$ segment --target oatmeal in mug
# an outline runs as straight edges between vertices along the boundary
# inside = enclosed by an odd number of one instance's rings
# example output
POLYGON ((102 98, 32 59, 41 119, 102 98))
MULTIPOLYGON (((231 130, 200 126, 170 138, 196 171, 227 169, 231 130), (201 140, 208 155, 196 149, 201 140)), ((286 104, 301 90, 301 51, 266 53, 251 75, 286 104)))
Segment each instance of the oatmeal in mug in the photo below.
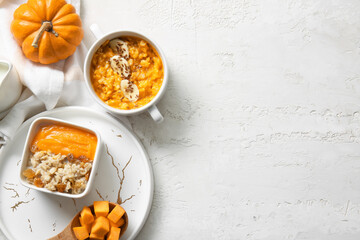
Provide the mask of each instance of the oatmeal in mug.
POLYGON ((110 40, 107 40, 94 54, 91 62, 90 73, 91 82, 94 90, 100 99, 108 105, 117 109, 126 110, 136 109, 146 105, 157 95, 162 85, 164 77, 164 67, 161 59, 154 47, 144 40, 136 37, 121 37, 110 40))

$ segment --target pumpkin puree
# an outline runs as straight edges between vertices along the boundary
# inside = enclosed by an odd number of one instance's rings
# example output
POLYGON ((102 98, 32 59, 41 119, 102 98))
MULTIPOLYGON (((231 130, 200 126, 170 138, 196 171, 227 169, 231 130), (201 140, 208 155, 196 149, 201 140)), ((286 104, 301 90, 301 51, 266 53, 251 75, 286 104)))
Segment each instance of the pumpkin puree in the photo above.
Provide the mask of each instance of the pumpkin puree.
POLYGON ((112 107, 124 110, 127 110, 139 108, 147 104, 155 97, 161 88, 164 76, 164 71, 162 61, 155 49, 147 42, 141 39, 134 37, 122 37, 121 40, 125 41, 128 45, 130 56, 128 62, 130 67, 131 73, 129 80, 137 86, 139 90, 139 99, 135 102, 131 102, 122 94, 120 87, 120 83, 123 78, 112 70, 109 59, 115 55, 116 55, 110 47, 107 41, 96 51, 92 59, 90 71, 90 75, 93 87, 99 98, 108 105, 112 107))
POLYGON ((52 153, 65 155, 72 154, 75 158, 79 158, 80 156, 84 156, 89 159, 93 161, 97 144, 97 137, 93 134, 89 132, 79 129, 72 127, 61 125, 57 125, 53 124, 55 125, 50 125, 41 127, 37 133, 32 143, 32 150, 41 151, 46 151, 50 150, 52 153))

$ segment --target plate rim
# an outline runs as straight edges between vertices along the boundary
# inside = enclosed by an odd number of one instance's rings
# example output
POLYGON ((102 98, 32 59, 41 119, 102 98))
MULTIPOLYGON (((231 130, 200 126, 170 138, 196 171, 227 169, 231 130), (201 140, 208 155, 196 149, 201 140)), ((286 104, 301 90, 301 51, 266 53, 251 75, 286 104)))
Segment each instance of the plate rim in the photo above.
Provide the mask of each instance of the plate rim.
MULTIPOLYGON (((149 216, 151 211, 154 194, 154 176, 151 162, 147 152, 137 135, 127 126, 119 119, 112 115, 106 112, 102 112, 91 109, 86 107, 78 106, 65 106, 50 110, 41 112, 31 117, 22 123, 20 127, 17 130, 14 136, 0 151, 0 163, 4 161, 2 157, 6 152, 8 147, 16 137, 19 133, 28 123, 33 121, 37 118, 47 116, 47 114, 70 110, 71 111, 83 111, 88 112, 92 114, 98 115, 117 124, 121 125, 129 132, 135 143, 141 151, 146 160, 145 163, 146 163, 150 178, 150 193, 149 200, 145 214, 145 215, 140 224, 138 229, 129 237, 129 240, 134 239, 140 232, 143 228, 149 216)), ((2 219, 0 217, 0 229, 6 238, 13 239, 12 235, 9 232, 3 223, 2 219)))

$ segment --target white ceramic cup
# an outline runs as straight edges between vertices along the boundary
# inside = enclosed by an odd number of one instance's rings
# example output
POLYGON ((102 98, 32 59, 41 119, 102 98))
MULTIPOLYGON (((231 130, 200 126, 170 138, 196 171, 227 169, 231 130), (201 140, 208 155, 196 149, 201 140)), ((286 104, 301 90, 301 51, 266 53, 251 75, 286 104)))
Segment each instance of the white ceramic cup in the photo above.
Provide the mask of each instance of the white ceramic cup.
POLYGON ((13 106, 16 103, 20 96, 22 88, 22 85, 19 79, 19 78, 18 74, 13 65, 9 62, 4 60, 0 60, 0 112, 2 112, 13 106))
POLYGON ((94 97, 95 101, 103 107, 108 111, 113 114, 121 116, 125 116, 136 115, 145 111, 148 111, 153 120, 158 123, 162 122, 164 119, 162 115, 156 106, 156 105, 164 94, 168 83, 168 78, 169 72, 167 64, 165 58, 164 54, 157 44, 144 35, 134 31, 130 31, 124 30, 112 32, 104 35, 97 25, 95 23, 89 27, 97 39, 97 40, 91 47, 87 54, 85 61, 84 68, 84 75, 86 84, 90 94, 94 97), (108 105, 99 98, 96 94, 92 86, 90 75, 91 62, 94 54, 97 50, 106 40, 110 40, 121 36, 139 37, 137 38, 143 39, 154 47, 158 53, 162 61, 164 70, 164 76, 162 86, 157 94, 149 103, 144 106, 137 109, 125 110, 114 108, 108 105))

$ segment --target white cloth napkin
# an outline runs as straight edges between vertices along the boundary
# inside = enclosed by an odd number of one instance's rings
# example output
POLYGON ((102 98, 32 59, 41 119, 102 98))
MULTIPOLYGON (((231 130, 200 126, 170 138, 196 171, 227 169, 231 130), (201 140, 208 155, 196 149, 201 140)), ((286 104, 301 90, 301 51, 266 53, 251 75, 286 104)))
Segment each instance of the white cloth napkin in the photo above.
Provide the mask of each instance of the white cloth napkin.
MULTIPOLYGON (((25 88, 17 104, 13 106, 11 110, 5 113, 0 113, 0 116, 5 116, 0 122, 0 144, 10 141, 23 121, 32 116, 44 110, 50 110, 56 107, 67 105, 87 106, 103 111, 91 98, 84 83, 82 69, 87 50, 84 44, 79 45, 75 53, 69 58, 50 65, 43 65, 35 63, 25 58, 20 48, 16 43, 10 31, 10 24, 13 18, 13 13, 18 6, 27 0, 13 0, 0 3, 0 38, 2 45, 0 48, 0 54, 1 58, 5 58, 13 63, 19 74, 21 80, 25 88)), ((80 14, 80 0, 66 0, 75 7, 78 14, 80 14)), ((129 127, 131 126, 126 117, 118 118, 129 127)))

